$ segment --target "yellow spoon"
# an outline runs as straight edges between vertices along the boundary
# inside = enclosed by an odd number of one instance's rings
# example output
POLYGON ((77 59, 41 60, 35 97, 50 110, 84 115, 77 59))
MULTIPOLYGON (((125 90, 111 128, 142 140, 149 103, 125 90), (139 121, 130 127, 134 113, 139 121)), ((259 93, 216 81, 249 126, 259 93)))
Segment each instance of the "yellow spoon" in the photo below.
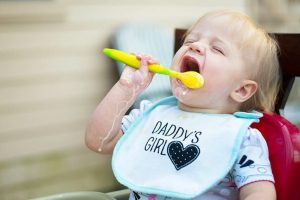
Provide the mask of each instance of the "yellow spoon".
MULTIPOLYGON (((200 88, 203 86, 204 82, 202 75, 194 71, 190 71, 184 72, 183 73, 175 71, 158 64, 150 64, 149 66, 148 64, 149 71, 156 73, 167 75, 178 79, 186 86, 189 88, 196 89, 200 88)), ((107 56, 113 59, 121 62, 131 67, 135 68, 139 68, 140 64, 140 62, 136 57, 136 56, 119 50, 107 48, 103 48, 103 53, 107 56)))

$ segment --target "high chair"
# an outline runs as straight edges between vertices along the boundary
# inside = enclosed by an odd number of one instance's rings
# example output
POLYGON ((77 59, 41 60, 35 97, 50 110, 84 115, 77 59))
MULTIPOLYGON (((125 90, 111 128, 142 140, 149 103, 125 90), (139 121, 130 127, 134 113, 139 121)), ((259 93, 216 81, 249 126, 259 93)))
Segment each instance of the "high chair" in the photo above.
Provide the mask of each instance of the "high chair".
MULTIPOLYGON (((283 109, 285 105, 295 79, 295 77, 300 76, 300 34, 275 34, 281 50, 280 51, 279 60, 283 81, 282 88, 278 94, 275 109, 275 113, 264 113, 264 114, 259 123, 254 123, 251 127, 259 129, 267 143, 269 151, 269 156, 275 181, 275 186, 278 200, 300 200, 300 132, 297 127, 283 117, 279 115, 279 111, 283 109)), ((175 45, 174 50, 177 51, 183 42, 183 36, 186 30, 182 29, 175 29, 175 45)), ((255 167, 259 170, 259 166, 252 166, 255 167)))

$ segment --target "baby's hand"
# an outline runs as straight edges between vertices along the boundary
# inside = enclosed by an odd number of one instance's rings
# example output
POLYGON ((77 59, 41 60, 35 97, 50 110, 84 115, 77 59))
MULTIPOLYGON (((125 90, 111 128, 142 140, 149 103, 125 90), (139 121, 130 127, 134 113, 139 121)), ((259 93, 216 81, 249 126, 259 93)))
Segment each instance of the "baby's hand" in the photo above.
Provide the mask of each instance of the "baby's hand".
POLYGON ((120 83, 128 87, 132 87, 136 88, 138 93, 139 93, 145 90, 151 82, 153 78, 154 74, 155 73, 149 72, 148 67, 149 64, 158 64, 158 63, 152 56, 143 54, 136 55, 136 56, 138 60, 139 59, 141 64, 140 65, 139 69, 135 69, 128 66, 125 66, 125 68, 122 74, 120 79, 120 83))

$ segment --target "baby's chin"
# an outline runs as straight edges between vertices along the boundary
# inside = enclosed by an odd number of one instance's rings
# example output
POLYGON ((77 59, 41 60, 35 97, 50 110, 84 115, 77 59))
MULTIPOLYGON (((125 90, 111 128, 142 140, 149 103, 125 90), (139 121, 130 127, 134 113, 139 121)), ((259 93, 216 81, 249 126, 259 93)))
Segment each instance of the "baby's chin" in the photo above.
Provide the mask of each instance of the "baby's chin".
POLYGON ((184 85, 178 80, 173 80, 172 85, 172 90, 173 94, 179 101, 183 103, 190 98, 192 97, 188 97, 191 95, 187 95, 190 93, 190 89, 188 88, 184 85))

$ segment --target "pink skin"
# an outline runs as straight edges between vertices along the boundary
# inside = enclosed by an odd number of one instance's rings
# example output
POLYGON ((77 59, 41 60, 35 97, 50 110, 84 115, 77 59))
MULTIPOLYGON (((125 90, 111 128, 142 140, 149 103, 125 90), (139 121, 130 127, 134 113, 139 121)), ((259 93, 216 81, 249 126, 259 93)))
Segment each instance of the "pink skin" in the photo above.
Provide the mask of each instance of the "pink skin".
MULTIPOLYGON (((242 58, 236 39, 235 34, 230 31, 227 26, 230 23, 226 17, 220 17, 208 22, 204 22, 195 26, 187 36, 183 45, 177 52, 173 59, 171 69, 182 72, 190 70, 187 66, 187 63, 191 61, 195 64, 197 64, 197 71, 201 73, 204 78, 205 82, 203 87, 199 89, 190 89, 186 87, 179 81, 175 79, 171 79, 171 83, 173 94, 179 99, 179 107, 184 110, 194 112, 225 113, 231 113, 237 111, 239 104, 231 97, 232 92, 242 85, 242 81, 247 79, 247 74, 245 71, 245 64, 242 58)), ((195 65, 191 68, 195 70, 195 65)))
POLYGON ((152 56, 141 54, 137 55, 137 57, 141 62, 141 67, 137 70, 127 66, 124 70, 120 78, 120 84, 125 88, 128 93, 127 98, 121 101, 117 102, 115 117, 111 121, 112 124, 105 135, 101 135, 99 138, 99 142, 100 144, 98 149, 99 153, 103 151, 103 146, 107 141, 111 139, 117 126, 118 126, 118 122, 122 117, 122 113, 125 113, 128 108, 134 101, 138 94, 145 90, 151 82, 153 78, 154 74, 148 70, 148 64, 154 64, 158 63, 152 56))
POLYGON ((135 88, 135 91, 137 94, 143 91, 148 87, 152 80, 155 73, 149 72, 148 68, 148 64, 158 64, 158 61, 153 58, 152 56, 143 54, 138 54, 137 57, 141 62, 141 67, 137 70, 133 68, 126 66, 121 76, 120 80, 121 84, 123 84, 129 87, 135 88))

